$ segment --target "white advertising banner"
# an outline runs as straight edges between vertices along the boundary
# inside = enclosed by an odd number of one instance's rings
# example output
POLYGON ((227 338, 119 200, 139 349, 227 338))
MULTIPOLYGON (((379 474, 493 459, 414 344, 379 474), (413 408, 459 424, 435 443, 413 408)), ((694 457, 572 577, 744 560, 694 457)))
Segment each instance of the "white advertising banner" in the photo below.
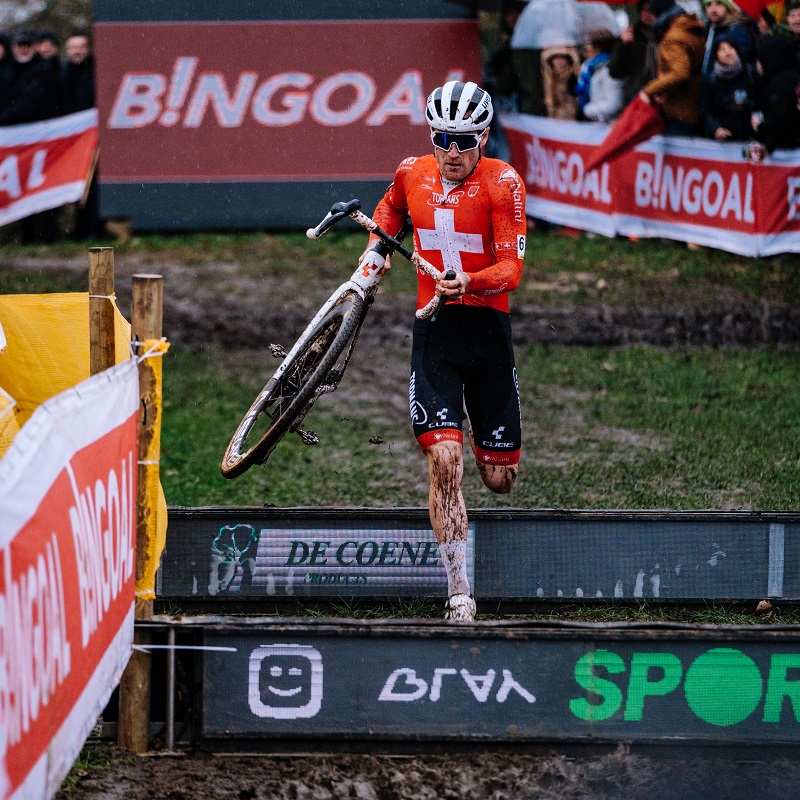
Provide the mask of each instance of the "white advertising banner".
POLYGON ((5 800, 37 800, 54 796, 117 684, 130 654, 133 635, 137 485, 137 425, 139 397, 137 362, 132 359, 92 377, 43 403, 18 433, 0 463, 0 799, 5 800))
POLYGON ((755 164, 746 157, 744 143, 721 143, 706 139, 663 136, 655 137, 589 173, 584 168, 595 147, 601 143, 611 126, 600 123, 579 123, 525 115, 505 115, 501 120, 511 151, 511 162, 527 184, 527 215, 609 236, 661 237, 698 244, 748 256, 761 256, 800 251, 800 150, 773 152, 763 163, 755 164))

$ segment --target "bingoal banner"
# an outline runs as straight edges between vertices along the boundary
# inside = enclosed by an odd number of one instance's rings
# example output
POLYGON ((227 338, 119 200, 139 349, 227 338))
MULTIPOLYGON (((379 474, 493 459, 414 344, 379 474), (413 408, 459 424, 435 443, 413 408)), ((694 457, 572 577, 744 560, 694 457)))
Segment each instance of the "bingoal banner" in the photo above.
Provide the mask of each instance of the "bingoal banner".
POLYGON ((0 799, 52 798, 65 777, 120 678, 130 654, 133 635, 138 444, 137 433, 139 395, 137 361, 129 360, 90 378, 43 403, 20 430, 0 463, 0 799))
POLYGON ((41 122, 0 128, 0 227, 36 213, 82 200, 92 174, 98 142, 98 120, 96 108, 41 122))
POLYGON ((720 143, 706 139, 657 136, 592 171, 584 167, 609 130, 607 124, 570 122, 527 115, 506 115, 501 119, 511 152, 511 161, 526 183, 528 216, 609 236, 659 237, 694 243, 748 256, 761 256, 800 251, 800 151, 774 151, 764 163, 756 164, 749 160, 744 143, 720 143))

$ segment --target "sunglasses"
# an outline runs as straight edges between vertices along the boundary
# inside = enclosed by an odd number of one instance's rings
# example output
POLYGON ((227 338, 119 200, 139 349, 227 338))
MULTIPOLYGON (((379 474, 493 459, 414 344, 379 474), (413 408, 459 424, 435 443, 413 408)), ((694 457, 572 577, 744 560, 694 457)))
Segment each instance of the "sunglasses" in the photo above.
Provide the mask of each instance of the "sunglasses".
POLYGON ((456 134, 433 130, 431 132, 431 139, 435 147, 447 152, 454 143, 459 152, 463 153, 469 151, 478 147, 483 136, 483 132, 475 133, 456 134))

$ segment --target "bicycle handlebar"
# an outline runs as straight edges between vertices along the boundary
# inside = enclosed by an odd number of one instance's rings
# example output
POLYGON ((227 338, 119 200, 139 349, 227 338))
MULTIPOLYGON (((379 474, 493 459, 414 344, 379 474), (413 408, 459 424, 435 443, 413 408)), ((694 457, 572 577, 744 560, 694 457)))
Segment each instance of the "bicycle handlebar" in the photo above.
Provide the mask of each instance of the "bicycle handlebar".
MULTIPOLYGON (((306 234, 307 238, 314 239, 320 238, 332 227, 348 215, 361 226, 377 236, 386 246, 389 250, 389 255, 394 252, 398 252, 411 262, 419 269, 437 281, 443 278, 448 279, 444 272, 438 269, 424 258, 403 245, 401 241, 385 231, 372 219, 361 212, 361 204, 359 200, 355 199, 348 202, 338 202, 334 204, 324 219, 314 228, 307 229, 306 234)), ((441 298, 434 297, 426 307, 415 312, 418 319, 424 319, 438 313, 441 298)))
POLYGON ((307 238, 316 239, 320 237, 332 227, 345 217, 351 215, 360 210, 361 204, 359 200, 354 199, 346 203, 344 202, 338 202, 334 204, 324 219, 314 228, 309 228, 306 232, 307 238))

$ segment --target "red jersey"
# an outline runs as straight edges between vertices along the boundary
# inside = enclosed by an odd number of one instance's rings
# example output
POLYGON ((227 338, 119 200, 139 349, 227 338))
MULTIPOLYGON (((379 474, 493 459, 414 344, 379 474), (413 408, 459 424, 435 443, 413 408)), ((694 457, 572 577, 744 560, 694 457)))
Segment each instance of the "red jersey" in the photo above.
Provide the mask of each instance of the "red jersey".
MULTIPOLYGON (((516 288, 521 278, 525 246, 526 225, 524 184, 515 170, 502 160, 481 157, 472 173, 445 196, 438 164, 433 154, 417 158, 408 158, 399 165, 392 184, 378 205, 373 218, 386 232, 395 233, 401 228, 407 212, 411 217, 414 227, 414 248, 436 268, 468 273, 471 279, 466 294, 459 300, 467 305, 490 306, 501 311, 509 311, 508 292, 516 288)), ((435 295, 435 281, 419 269, 417 308, 422 309, 435 295)))

